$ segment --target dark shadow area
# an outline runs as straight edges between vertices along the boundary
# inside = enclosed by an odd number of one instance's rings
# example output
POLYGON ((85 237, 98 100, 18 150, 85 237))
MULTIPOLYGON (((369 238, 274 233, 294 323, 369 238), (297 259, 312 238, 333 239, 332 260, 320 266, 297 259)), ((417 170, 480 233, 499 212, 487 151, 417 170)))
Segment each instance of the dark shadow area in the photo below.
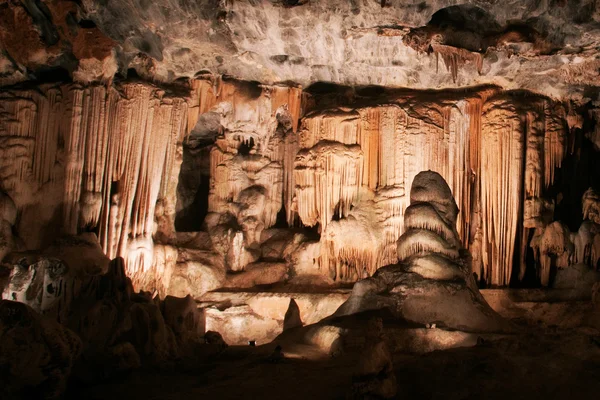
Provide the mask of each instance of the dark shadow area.
POLYGON ((441 29, 465 30, 482 34, 489 32, 497 32, 501 30, 501 27, 490 13, 478 7, 470 5, 457 5, 441 9, 433 14, 428 25, 437 27, 441 29))
MULTIPOLYGON (((555 219, 564 222, 569 228, 571 232, 576 232, 583 221, 582 210, 582 197, 585 191, 591 187, 596 190, 600 190, 600 153, 588 139, 584 137, 583 132, 578 132, 574 146, 575 150, 572 154, 568 154, 563 161, 562 168, 556 170, 555 183, 549 190, 552 197, 557 199, 555 210, 555 219)), ((592 126, 584 127, 584 131, 589 131, 594 128, 592 126)))
POLYGON ((177 189, 177 199, 175 223, 175 228, 177 232, 192 232, 201 231, 204 220, 208 212, 208 201, 210 178, 209 174, 210 168, 210 147, 192 148, 188 146, 184 146, 183 153, 183 161, 181 167, 177 189))
MULTIPOLYGON (((562 162, 561 168, 556 168, 554 182, 550 187, 545 190, 545 198, 554 199, 555 203, 553 221, 559 221, 565 224, 571 233, 577 232, 583 221, 582 206, 582 197, 586 190, 591 187, 600 191, 600 153, 591 141, 585 137, 585 132, 593 132, 595 128, 595 122, 589 117, 589 113, 584 110, 579 113, 585 117, 582 129, 578 129, 574 132, 572 142, 567 144, 566 155, 562 162)), ((528 233, 526 260, 526 269, 523 281, 518 282, 518 249, 515 250, 515 260, 510 287, 520 287, 525 288, 540 287, 540 281, 536 271, 536 263, 533 250, 530 245, 535 230, 530 229, 528 233)), ((550 280, 551 286, 556 274, 556 268, 553 261, 550 280)))
POLYGON ((246 140, 241 140, 238 149, 238 153, 241 155, 246 156, 250 154, 250 152, 254 147, 255 143, 253 138, 251 137, 250 139, 246 140))

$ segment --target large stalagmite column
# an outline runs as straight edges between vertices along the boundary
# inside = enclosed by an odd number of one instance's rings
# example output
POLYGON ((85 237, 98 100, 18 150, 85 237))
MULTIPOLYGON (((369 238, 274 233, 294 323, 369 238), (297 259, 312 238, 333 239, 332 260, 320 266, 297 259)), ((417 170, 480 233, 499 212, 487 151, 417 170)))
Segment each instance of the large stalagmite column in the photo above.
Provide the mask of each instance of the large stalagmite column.
POLYGON ((462 248, 456 228, 458 209, 449 187, 440 174, 432 171, 423 171, 414 178, 410 193, 410 204, 405 213, 405 231, 398 241, 399 264, 380 268, 372 277, 356 283, 349 299, 336 311, 335 316, 340 316, 386 308, 399 317, 424 324, 434 323, 441 327, 477 332, 509 330, 508 323, 491 309, 479 292, 471 272, 468 255, 462 248))

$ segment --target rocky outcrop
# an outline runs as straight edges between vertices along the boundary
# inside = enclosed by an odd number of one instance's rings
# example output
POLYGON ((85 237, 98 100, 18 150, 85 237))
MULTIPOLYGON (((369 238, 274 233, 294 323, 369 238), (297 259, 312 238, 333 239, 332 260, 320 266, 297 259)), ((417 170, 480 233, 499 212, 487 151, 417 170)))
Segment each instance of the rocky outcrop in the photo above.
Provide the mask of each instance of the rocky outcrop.
POLYGON ((404 232, 398 241, 399 264, 381 268, 370 278, 360 281, 356 284, 350 297, 336 312, 333 316, 343 316, 370 310, 388 308, 396 315, 410 321, 472 332, 486 332, 501 331, 509 328, 508 323, 492 310, 480 294, 471 272, 468 253, 462 249, 456 229, 458 210, 450 189, 442 177, 436 172, 427 171, 417 174, 411 186, 410 205, 406 211, 404 232))

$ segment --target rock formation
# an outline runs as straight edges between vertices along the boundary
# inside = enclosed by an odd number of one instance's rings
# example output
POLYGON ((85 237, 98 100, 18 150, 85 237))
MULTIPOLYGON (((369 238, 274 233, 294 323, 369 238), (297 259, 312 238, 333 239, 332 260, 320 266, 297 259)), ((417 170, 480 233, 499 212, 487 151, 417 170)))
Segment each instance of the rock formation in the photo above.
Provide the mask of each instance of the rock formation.
POLYGON ((507 4, 496 2, 468 2, 461 4, 446 0, 416 2, 386 1, 249 1, 182 2, 125 0, 119 2, 48 0, 41 2, 7 1, 0 14, 4 29, 0 37, 2 85, 38 78, 53 69, 82 82, 109 80, 115 72, 125 75, 134 73, 148 80, 166 83, 204 71, 226 74, 240 79, 271 84, 292 80, 305 86, 320 81, 352 85, 376 85, 422 89, 474 86, 487 83, 501 84, 508 89, 526 89, 557 97, 586 98, 585 86, 596 86, 598 62, 595 58, 599 38, 594 25, 599 17, 594 0, 579 0, 575 3, 522 1, 507 4))
POLYGON ((509 328, 507 323, 489 307, 479 292, 469 266, 470 258, 467 252, 462 249, 456 227, 458 208, 449 187, 440 174, 432 171, 425 171, 417 174, 412 183, 410 194, 410 206, 406 209, 404 232, 398 240, 398 264, 381 268, 370 278, 360 281, 355 285, 351 296, 336 312, 333 316, 343 316, 370 310, 389 308, 397 317, 424 324, 435 324, 439 327, 475 332, 498 331, 509 328))
POLYGON ((359 363, 357 366, 355 375, 353 378, 353 386, 350 395, 346 398, 353 399, 361 399, 370 397, 387 399, 395 396, 397 392, 397 384, 393 369, 392 356, 383 337, 383 324, 381 318, 374 318, 369 321, 369 325, 367 329, 366 342, 361 354, 359 363))
POLYGON ((587 292, 595 282, 600 279, 600 273, 596 273, 600 255, 600 227, 598 215, 598 207, 599 201, 597 193, 593 188, 589 188, 582 196, 582 207, 583 221, 576 232, 571 232, 564 222, 556 221, 540 225, 535 231, 531 244, 536 260, 540 265, 539 273, 542 286, 553 286, 559 288, 573 288, 582 286, 581 290, 587 292))
POLYGON ((525 256, 535 232, 553 220, 554 203, 548 193, 555 182, 555 170, 561 167, 577 125, 569 106, 536 95, 526 99, 494 87, 478 88, 465 93, 441 92, 435 94, 380 88, 374 91, 337 87, 325 92, 305 91, 291 86, 270 86, 205 75, 175 89, 166 90, 142 83, 127 83, 115 86, 43 85, 37 90, 15 87, 1 92, 0 149, 7 163, 0 171, 3 194, 2 251, 6 253, 18 244, 21 250, 43 249, 52 239, 51 231, 69 234, 96 231, 103 251, 109 258, 122 257, 135 288, 165 295, 199 295, 220 287, 247 287, 256 284, 257 271, 267 271, 261 283, 308 279, 325 282, 352 282, 373 275, 378 268, 397 262, 396 241, 401 234, 408 201, 406 191, 419 170, 434 169, 447 180, 461 209, 456 228, 463 247, 471 249, 476 279, 489 285, 507 286, 515 274, 519 281, 532 266, 525 256))
MULTIPOLYGON (((130 279, 126 275, 123 260, 119 258, 109 262, 92 235, 58 240, 42 254, 24 253, 19 256, 15 253, 9 281, 3 293, 2 311, 6 316, 0 341, 6 359, 4 365, 16 365, 6 370, 14 374, 26 358, 27 351, 37 353, 39 349, 22 350, 12 336, 19 334, 19 326, 30 327, 32 337, 51 337, 37 347, 46 345, 59 353, 30 355, 44 372, 35 380, 18 383, 36 390, 52 390, 52 397, 60 395, 74 365, 74 377, 84 382, 97 381, 139 367, 142 363, 151 364, 184 356, 189 349, 199 343, 204 333, 204 318, 191 297, 179 298, 168 296, 162 302, 146 293, 135 293, 130 279), (49 368, 64 368, 47 376, 49 368), (24 358, 17 360, 17 354, 24 358)), ((27 340, 28 346, 35 346, 36 340, 27 340)), ((9 392, 15 393, 20 388, 11 386, 9 392)), ((9 379, 3 372, 0 379, 9 379)))

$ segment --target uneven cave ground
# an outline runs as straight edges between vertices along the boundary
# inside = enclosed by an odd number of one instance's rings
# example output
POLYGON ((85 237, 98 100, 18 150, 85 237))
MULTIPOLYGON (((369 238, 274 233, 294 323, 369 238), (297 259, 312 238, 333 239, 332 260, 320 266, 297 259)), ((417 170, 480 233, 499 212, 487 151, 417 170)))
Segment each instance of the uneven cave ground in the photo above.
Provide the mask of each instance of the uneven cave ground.
MULTIPOLYGON (((562 398, 595 399, 600 388, 600 337, 591 335, 584 329, 567 329, 554 325, 549 327, 525 323, 525 331, 520 334, 496 340, 485 340, 477 346, 435 351, 425 354, 393 353, 394 372, 398 385, 397 398, 454 399, 524 399, 539 398, 558 399, 562 398)), ((331 357, 311 359, 311 354, 299 354, 276 363, 268 360, 274 345, 254 346, 232 346, 219 353, 156 368, 138 370, 104 383, 83 387, 75 385, 69 387, 66 399, 93 399, 120 398, 173 399, 196 397, 226 399, 251 398, 280 399, 345 399, 349 393, 356 363, 360 362, 358 352, 351 352, 331 357)))

